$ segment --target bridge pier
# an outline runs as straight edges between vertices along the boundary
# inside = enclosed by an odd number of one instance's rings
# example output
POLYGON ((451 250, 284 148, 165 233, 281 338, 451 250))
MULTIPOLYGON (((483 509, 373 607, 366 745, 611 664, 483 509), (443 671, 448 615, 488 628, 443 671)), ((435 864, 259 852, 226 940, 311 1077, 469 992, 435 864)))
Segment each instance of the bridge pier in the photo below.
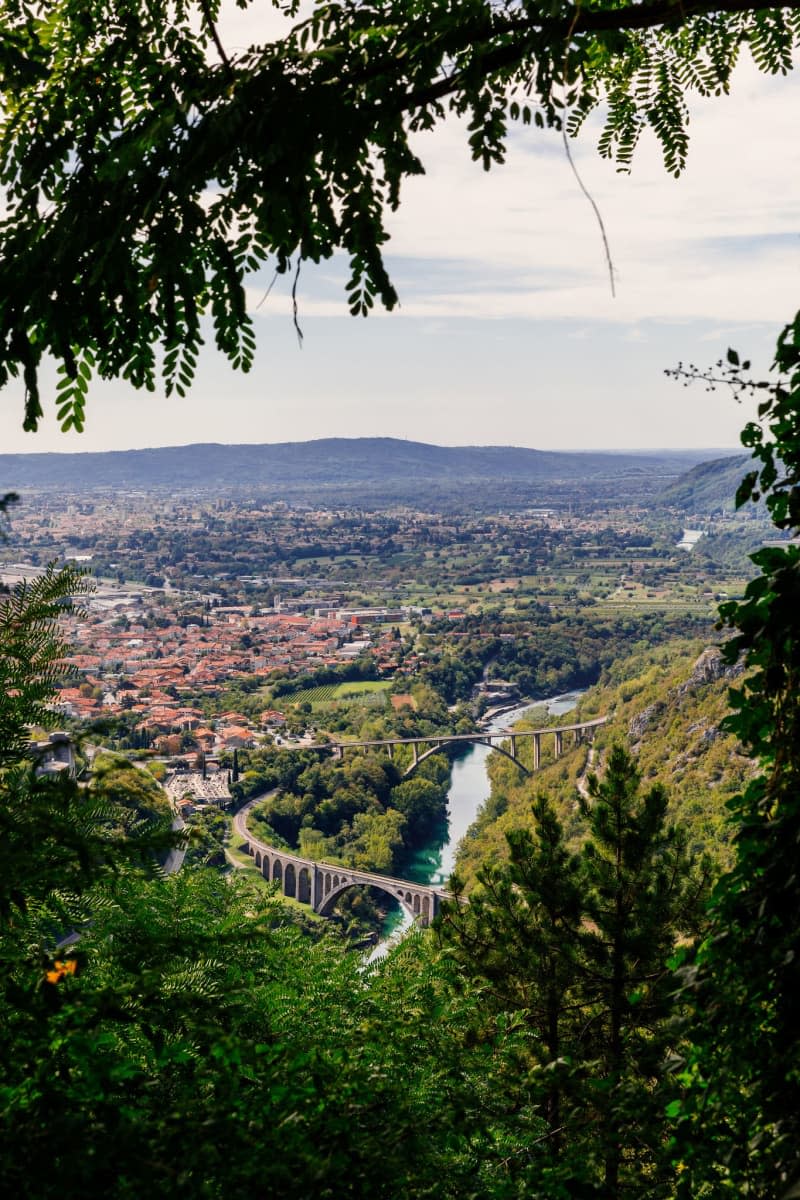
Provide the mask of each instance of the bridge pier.
POLYGON ((406 778, 424 761, 433 754, 445 750, 452 744, 472 743, 485 745, 506 756, 525 774, 539 770, 542 764, 541 749, 542 735, 554 734, 554 759, 558 759, 565 751, 564 734, 573 733, 575 746, 592 741, 597 728, 605 723, 607 718, 601 717, 574 725, 536 730, 523 729, 498 731, 478 730, 470 734, 438 735, 353 741, 336 743, 328 742, 312 745, 306 748, 332 753, 336 760, 343 761, 346 749, 356 752, 360 747, 365 755, 380 748, 394 759, 396 746, 407 745, 411 747, 412 761, 402 772, 406 778), (533 763, 530 769, 518 757, 519 742, 528 739, 533 742, 533 763))
POLYGON ((317 913, 324 899, 324 872, 320 870, 316 862, 313 867, 313 873, 311 893, 311 907, 313 912, 317 913))

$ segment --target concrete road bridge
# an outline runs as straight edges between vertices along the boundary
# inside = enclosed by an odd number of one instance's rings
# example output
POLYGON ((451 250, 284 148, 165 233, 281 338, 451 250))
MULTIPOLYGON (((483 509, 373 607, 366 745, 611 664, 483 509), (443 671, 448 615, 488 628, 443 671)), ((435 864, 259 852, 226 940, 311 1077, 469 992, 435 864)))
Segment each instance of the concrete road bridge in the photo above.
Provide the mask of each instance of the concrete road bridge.
POLYGON ((437 914, 441 901, 449 896, 445 890, 379 874, 306 859, 273 847, 254 836, 247 824, 247 813, 252 806, 262 800, 263 796, 245 806, 234 818, 234 827, 264 878, 276 884, 283 895, 291 897, 310 906, 314 912, 329 917, 339 896, 353 886, 367 886, 376 888, 397 901, 409 916, 426 927, 437 914))
POLYGON ((348 752, 361 750, 365 752, 384 749, 392 758, 396 747, 408 745, 412 748, 412 761, 404 772, 404 777, 409 777, 421 763, 434 754, 458 744, 483 744, 509 758, 527 776, 541 767, 542 738, 553 737, 554 757, 558 758, 564 751, 566 738, 575 745, 592 740, 596 729, 606 723, 607 716, 595 719, 563 726, 529 730, 476 731, 468 734, 449 735, 306 744, 295 748, 307 750, 328 751, 341 758, 348 752), (533 742, 533 756, 532 769, 522 763, 517 753, 519 745, 525 740, 533 742))

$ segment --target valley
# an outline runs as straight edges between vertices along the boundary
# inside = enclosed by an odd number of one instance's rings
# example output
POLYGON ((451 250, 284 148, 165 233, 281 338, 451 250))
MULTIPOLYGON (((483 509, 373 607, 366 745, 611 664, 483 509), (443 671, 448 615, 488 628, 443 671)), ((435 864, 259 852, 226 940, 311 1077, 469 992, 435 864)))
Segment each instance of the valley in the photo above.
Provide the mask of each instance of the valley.
MULTIPOLYGON (((65 625, 71 647, 54 705, 72 736, 134 759, 168 784, 172 803, 194 832, 190 860, 245 865, 230 812, 262 793, 270 796, 252 809, 253 833, 283 853, 426 882, 445 879, 454 862, 469 887, 481 864, 505 855, 505 829, 529 822, 530 796, 541 786, 556 796, 571 837, 580 838, 569 800, 587 768, 587 747, 569 748, 556 765, 547 747, 532 783, 502 755, 453 743, 406 778, 416 738, 465 735, 498 713, 582 688, 576 720, 609 715, 609 727, 597 735, 597 763, 612 743, 636 741, 624 721, 637 702, 664 717, 660 689, 719 636, 714 626, 718 602, 741 594, 753 570, 747 555, 767 537, 767 527, 759 511, 735 513, 724 498, 733 485, 729 459, 698 466, 663 455, 648 475, 632 456, 587 456, 591 470, 576 484, 575 458, 514 451, 453 451, 482 472, 463 511, 392 499, 377 503, 362 475, 360 447, 342 442, 285 449, 284 459, 317 463, 308 491, 340 470, 342 491, 357 490, 358 503, 329 505, 288 487, 280 499, 255 486, 245 494, 208 480, 198 492, 161 492, 153 476, 161 455, 174 466, 179 452, 135 453, 125 459, 148 485, 147 490, 103 489, 101 469, 91 490, 29 491, 15 508, 0 574, 8 583, 41 575, 47 562, 70 563, 88 573, 92 589, 65 625), (457 820, 449 803, 454 776, 468 760, 488 763, 488 781, 472 785, 474 826, 457 820), (516 476, 526 473, 539 502, 521 504, 516 476), (366 743, 359 753, 319 752, 324 743, 366 743), (378 742, 399 738, 391 758, 378 742)), ((721 792, 708 791, 708 759, 731 751, 713 732, 699 753, 679 763, 683 734, 659 747, 657 775, 673 789, 673 806, 721 866, 728 853, 719 841, 724 802, 742 773, 728 772, 721 792)), ((351 888, 337 905, 336 920, 355 942, 371 939, 396 918, 384 895, 351 888)), ((440 448, 385 443, 402 466, 439 472, 448 454, 440 448)), ((187 447, 181 461, 207 465, 213 448, 187 447)), ((519 756, 529 768, 534 747, 520 739, 519 756)))

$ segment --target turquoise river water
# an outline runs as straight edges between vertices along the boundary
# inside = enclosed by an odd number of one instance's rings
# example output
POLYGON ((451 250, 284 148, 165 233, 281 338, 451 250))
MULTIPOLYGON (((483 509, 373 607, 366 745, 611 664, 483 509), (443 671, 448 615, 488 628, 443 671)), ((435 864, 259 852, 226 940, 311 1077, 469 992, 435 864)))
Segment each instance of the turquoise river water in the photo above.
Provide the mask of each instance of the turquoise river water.
MULTIPOLYGON (((491 750, 487 745, 473 745, 453 763, 450 788, 448 792, 448 820, 445 835, 418 851, 404 869, 403 876, 420 883, 444 885, 453 871, 459 843, 475 820, 481 806, 490 795, 490 783, 487 771, 487 760, 491 750)), ((574 708, 581 693, 577 691, 560 695, 547 699, 523 704, 499 714, 486 728, 492 732, 509 729, 532 709, 545 707, 551 716, 566 714, 574 708)), ((399 910, 390 914, 384 925, 384 939, 376 948, 373 955, 385 952, 386 940, 399 937, 410 926, 410 920, 399 910)))

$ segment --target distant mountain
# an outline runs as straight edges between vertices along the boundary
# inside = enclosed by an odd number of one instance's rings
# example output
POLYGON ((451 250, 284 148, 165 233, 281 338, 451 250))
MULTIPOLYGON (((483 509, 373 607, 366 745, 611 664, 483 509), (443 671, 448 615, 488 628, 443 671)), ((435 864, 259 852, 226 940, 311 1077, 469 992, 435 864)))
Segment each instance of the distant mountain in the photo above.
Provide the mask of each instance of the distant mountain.
POLYGON ((658 498, 664 504, 682 509, 687 512, 707 514, 722 509, 729 511, 734 509, 736 491, 751 461, 750 456, 742 454, 698 464, 683 474, 661 492, 658 498))
POLYGON ((245 488, 278 494, 346 488, 406 490, 412 492, 417 483, 445 486, 473 483, 539 483, 571 480, 670 477, 684 471, 701 456, 698 451, 633 452, 555 452, 515 447, 445 447, 390 438, 330 438, 305 442, 253 445, 202 444, 116 452, 0 454, 0 488, 89 490, 110 488, 127 489, 208 491, 245 488))

